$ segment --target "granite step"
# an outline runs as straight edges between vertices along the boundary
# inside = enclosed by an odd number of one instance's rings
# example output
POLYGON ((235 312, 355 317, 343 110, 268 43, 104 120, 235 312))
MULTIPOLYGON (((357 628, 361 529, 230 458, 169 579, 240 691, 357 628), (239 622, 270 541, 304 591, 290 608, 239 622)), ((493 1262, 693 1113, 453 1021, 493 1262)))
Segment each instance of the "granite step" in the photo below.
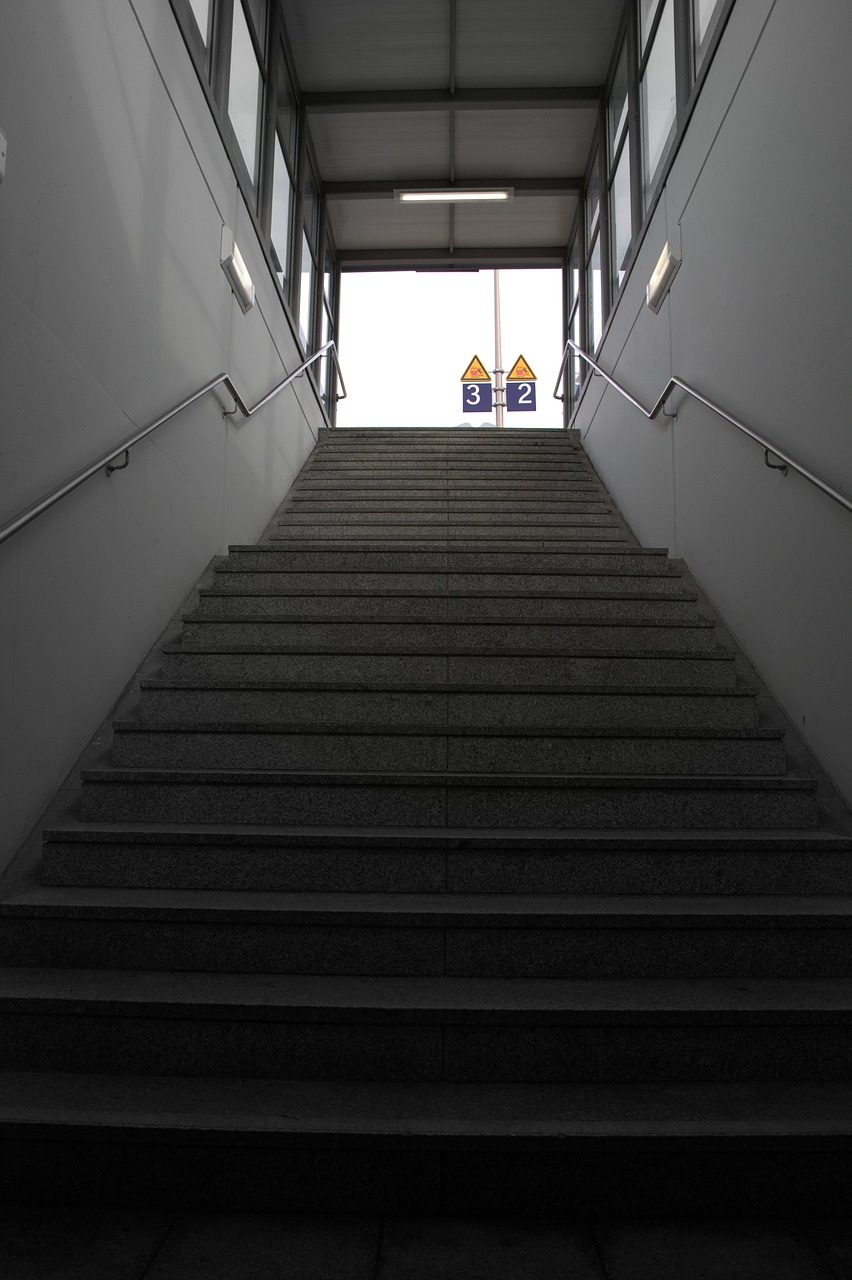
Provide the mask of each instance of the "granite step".
MULTIPOLYGON (((395 532, 382 537, 372 536, 359 537, 354 533, 308 537, 299 537, 276 533, 270 535, 269 544, 272 550, 282 550, 289 554, 296 551, 358 551, 371 553, 378 568, 382 560, 375 558, 375 553, 412 552, 434 552, 466 556, 498 553, 511 554, 521 553, 520 559, 531 556, 570 553, 576 549, 629 545, 630 540, 626 530, 616 525, 584 526, 562 531, 558 537, 535 536, 496 538, 452 538, 439 534, 406 537, 395 532)), ((530 568, 534 569, 535 561, 530 561, 530 568)))
POLYGON ((852 839, 825 828, 813 832, 723 833, 552 832, 386 829, 313 828, 168 825, 82 824, 71 813, 45 830, 41 880, 44 885, 154 889, 359 893, 598 894, 852 894, 852 839))
MULTIPOLYGON (((299 684, 230 688, 144 683, 133 721, 119 721, 119 733, 138 720, 141 729, 155 721, 205 721, 233 729, 234 723, 256 723, 259 732, 284 731, 286 723, 295 724, 294 734, 309 734, 313 725, 335 726, 344 733, 355 736, 362 728, 371 735, 383 729, 392 734, 468 735, 483 729, 524 740, 544 736, 543 752, 556 751, 556 736, 567 739, 585 730, 588 748, 592 752, 592 734, 628 732, 649 734, 737 732, 754 729, 758 722, 757 689, 745 685, 721 690, 691 687, 562 686, 525 691, 444 684, 443 689, 423 684, 364 687, 299 684)), ((776 735, 765 729, 767 742, 776 735)))
POLYGON ((0 1129, 4 1150, 0 1192, 9 1200, 101 1206, 181 1204, 185 1209, 298 1211, 376 1215, 550 1215, 559 1219, 619 1215, 846 1215, 852 1090, 846 1082, 693 1082, 685 1085, 408 1083, 85 1074, 49 1072, 0 1074, 0 1129))
POLYGON ((478 599, 489 596, 521 599, 556 598, 587 593, 592 596, 637 592, 657 596, 680 596, 683 592, 681 576, 673 571, 637 573, 593 571, 584 574, 462 573, 341 573, 333 571, 308 573, 282 570, 249 572, 217 564, 212 587, 199 590, 200 600, 211 600, 234 596, 289 595, 385 596, 395 594, 478 599))
POLYGON ((468 498, 460 500, 452 496, 414 499, 402 498, 367 499, 338 497, 331 493, 313 496, 302 496, 292 491, 282 516, 303 512, 313 512, 324 516, 331 512, 436 512, 446 515, 456 513, 477 516, 500 514, 527 516, 560 515, 566 504, 576 498, 581 501, 591 496, 610 502, 609 496, 594 485, 567 485, 560 496, 533 500, 520 498, 511 501, 496 503, 487 498, 468 498))
POLYGON ((627 611, 613 619, 573 619, 567 622, 508 623, 499 621, 475 623, 450 622, 426 623, 416 619, 390 622, 337 622, 326 619, 281 622, 261 618, 255 621, 184 621, 182 644, 164 646, 164 653, 216 651, 340 652, 438 654, 466 652, 498 655, 533 653, 552 656, 570 656, 575 650, 658 649, 697 654, 715 649, 714 624, 702 618, 654 618, 627 611))
POLYGON ((504 622, 519 624, 618 619, 622 615, 656 622, 671 619, 691 620, 697 616, 695 597, 682 592, 663 596, 644 593, 639 585, 631 591, 599 593, 564 593, 557 596, 465 596, 390 594, 375 596, 365 594, 279 595, 202 596, 196 609, 184 617, 185 633, 192 644, 198 638, 216 638, 220 626, 253 628, 255 623, 268 625, 298 621, 423 623, 427 624, 504 622))
POLYGON ((724 734, 703 727, 696 732, 655 730, 630 734, 599 726, 584 732, 560 724, 546 731, 537 724, 519 731, 500 727, 373 724, 353 713, 349 725, 325 725, 320 729, 315 719, 300 723, 271 721, 247 722, 118 721, 114 725, 112 761, 117 767, 141 769, 332 770, 369 770, 395 772, 464 771, 475 773, 557 772, 583 775, 780 776, 785 770, 785 756, 781 730, 753 729, 724 734))
POLYGON ((194 893, 117 890, 71 891, 41 888, 0 905, 0 963, 17 968, 138 970, 168 972, 315 975, 537 979, 783 979, 852 978, 852 897, 703 896, 473 895, 366 893, 194 893))
MULTIPOLYGON (((534 543, 574 539, 580 534, 609 537, 612 530, 622 531, 620 521, 606 504, 589 502, 585 508, 587 514, 577 515, 574 520, 550 521, 540 524, 506 522, 497 527, 485 521, 473 524, 449 523, 445 521, 408 523, 395 519, 373 519, 370 523, 329 519, 314 520, 308 523, 284 521, 279 523, 280 533, 271 535, 272 539, 316 541, 329 539, 367 541, 383 539, 398 541, 459 540, 471 536, 481 543, 497 542, 501 543, 530 541, 534 543)), ((578 512, 580 507, 573 503, 567 510, 578 512)))
POLYGON ((50 1071, 60 1060, 65 1071, 167 1075, 477 1083, 545 1082, 844 1081, 852 1045, 852 979, 535 979, 254 974, 11 968, 0 973, 0 1071, 50 1071))
POLYGON ((568 775, 518 775, 265 772, 261 771, 92 769, 83 771, 80 816, 83 822, 228 823, 259 825, 351 825, 355 827, 442 827, 552 829, 710 830, 805 829, 817 827, 816 782, 801 778, 576 777, 568 775))
POLYGON ((585 541, 566 549, 549 552, 506 552, 491 548, 483 552, 454 547, 420 552, 410 549, 394 553, 379 545, 372 554, 366 549, 355 551, 324 546, 309 552, 303 547, 295 547, 288 551, 273 543, 231 547, 227 565, 233 571, 367 572, 428 573, 491 573, 554 574, 603 570, 631 572, 668 567, 666 550, 650 550, 631 545, 610 545, 585 541))
MULTIPOLYGON (((533 652, 523 655, 451 651, 444 655, 380 654, 347 651, 335 653, 279 650, 244 652, 188 651, 180 646, 169 646, 161 657, 165 680, 201 687, 205 684, 230 687, 250 681, 290 688, 292 683, 349 682, 371 687, 382 683, 439 685, 464 684, 483 689, 509 687, 532 690, 575 685, 653 687, 664 685, 687 685, 698 688, 734 688, 736 678, 734 655, 716 648, 696 654, 664 650, 587 650, 580 648, 561 656, 557 665, 548 660, 550 655, 533 652)), ((142 687, 159 687, 162 682, 142 681, 142 687)))

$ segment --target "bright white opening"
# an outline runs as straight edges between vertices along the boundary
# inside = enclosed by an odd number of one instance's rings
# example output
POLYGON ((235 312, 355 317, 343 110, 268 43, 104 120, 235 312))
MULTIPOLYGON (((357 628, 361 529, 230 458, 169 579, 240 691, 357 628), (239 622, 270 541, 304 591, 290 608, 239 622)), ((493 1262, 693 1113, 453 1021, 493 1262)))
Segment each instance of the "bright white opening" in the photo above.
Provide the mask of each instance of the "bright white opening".
POLYGON ((487 191, 489 190, 448 190, 400 191, 395 193, 401 203, 450 203, 473 202, 504 202, 510 199, 512 193, 510 189, 487 191))

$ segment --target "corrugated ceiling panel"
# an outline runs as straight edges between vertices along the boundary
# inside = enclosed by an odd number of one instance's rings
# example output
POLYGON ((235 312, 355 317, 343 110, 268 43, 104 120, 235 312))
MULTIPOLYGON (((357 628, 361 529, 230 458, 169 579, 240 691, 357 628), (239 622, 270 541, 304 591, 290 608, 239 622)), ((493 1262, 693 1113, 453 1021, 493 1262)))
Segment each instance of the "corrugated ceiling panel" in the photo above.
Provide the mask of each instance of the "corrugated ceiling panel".
POLYGON ((447 206, 423 207, 401 205, 392 199, 377 200, 362 199, 358 200, 331 200, 328 206, 337 249, 390 248, 446 248, 449 235, 449 218, 447 206))
POLYGON ((596 111, 589 109, 568 110, 468 111, 457 112, 456 133, 457 175, 459 179, 481 177, 495 178, 500 174, 519 177, 547 177, 572 176, 584 173, 596 120, 596 111))
POLYGON ((507 206, 480 206, 455 209, 455 244, 458 249, 477 247, 528 247, 566 244, 576 210, 576 197, 570 195, 563 197, 516 198, 507 206))
POLYGON ((605 82, 624 0, 496 0, 461 0, 458 6, 457 37, 457 87, 594 85, 605 82))
POLYGON ((285 20, 295 59, 300 85, 305 90, 316 91, 355 89, 437 88, 447 85, 450 54, 448 0, 290 0, 285 6, 285 20))
POLYGON ((449 172, 449 114, 445 113, 394 112, 355 114, 318 114, 312 117, 310 127, 322 176, 325 181, 375 180, 386 178, 447 180, 449 172))

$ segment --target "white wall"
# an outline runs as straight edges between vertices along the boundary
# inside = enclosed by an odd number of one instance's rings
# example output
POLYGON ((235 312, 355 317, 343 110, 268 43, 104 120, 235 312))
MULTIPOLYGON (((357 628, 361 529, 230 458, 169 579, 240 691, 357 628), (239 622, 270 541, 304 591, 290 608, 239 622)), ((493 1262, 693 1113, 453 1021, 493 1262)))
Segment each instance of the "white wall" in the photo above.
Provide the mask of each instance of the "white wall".
MULTIPOLYGON (((7 169, 0 200, 0 523, 221 371, 229 371, 249 401, 261 397, 300 357, 225 153, 168 3, 157 0, 3 0, 0 16, 0 127, 8 137, 7 169), (218 264, 222 223, 233 228, 258 290, 257 305, 243 317, 218 264)), ((0 547, 0 868, 9 858, 152 643, 213 555, 259 534, 304 461, 322 421, 315 398, 303 380, 251 421, 224 422, 215 396, 209 396, 134 449, 129 468, 108 478, 101 473, 0 547)))
MULTIPOLYGON (((847 0, 738 0, 604 345, 600 363, 650 406, 674 372, 852 495, 852 430, 848 380, 852 347, 852 168, 849 163, 848 121, 852 118, 852 9, 847 0), (669 233, 682 235, 683 264, 658 317, 644 307, 644 288, 669 233)), ((696 402, 678 403, 678 421, 647 423, 595 378, 577 415, 587 448, 639 538, 684 558, 848 802, 852 800, 852 516, 792 472, 787 478, 765 468, 762 450, 696 402)))

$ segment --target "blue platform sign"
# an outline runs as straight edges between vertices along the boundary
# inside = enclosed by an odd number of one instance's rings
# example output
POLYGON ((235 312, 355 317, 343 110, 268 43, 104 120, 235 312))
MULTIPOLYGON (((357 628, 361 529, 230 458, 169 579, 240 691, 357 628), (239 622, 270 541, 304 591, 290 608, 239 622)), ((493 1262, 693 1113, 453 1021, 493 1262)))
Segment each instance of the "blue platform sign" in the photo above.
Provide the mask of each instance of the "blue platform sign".
POLYGON ((476 381, 463 383, 463 413, 491 413, 493 404, 492 397, 492 386, 491 382, 476 381))
POLYGON ((536 407, 535 382, 506 381, 507 411, 535 411, 536 407))

